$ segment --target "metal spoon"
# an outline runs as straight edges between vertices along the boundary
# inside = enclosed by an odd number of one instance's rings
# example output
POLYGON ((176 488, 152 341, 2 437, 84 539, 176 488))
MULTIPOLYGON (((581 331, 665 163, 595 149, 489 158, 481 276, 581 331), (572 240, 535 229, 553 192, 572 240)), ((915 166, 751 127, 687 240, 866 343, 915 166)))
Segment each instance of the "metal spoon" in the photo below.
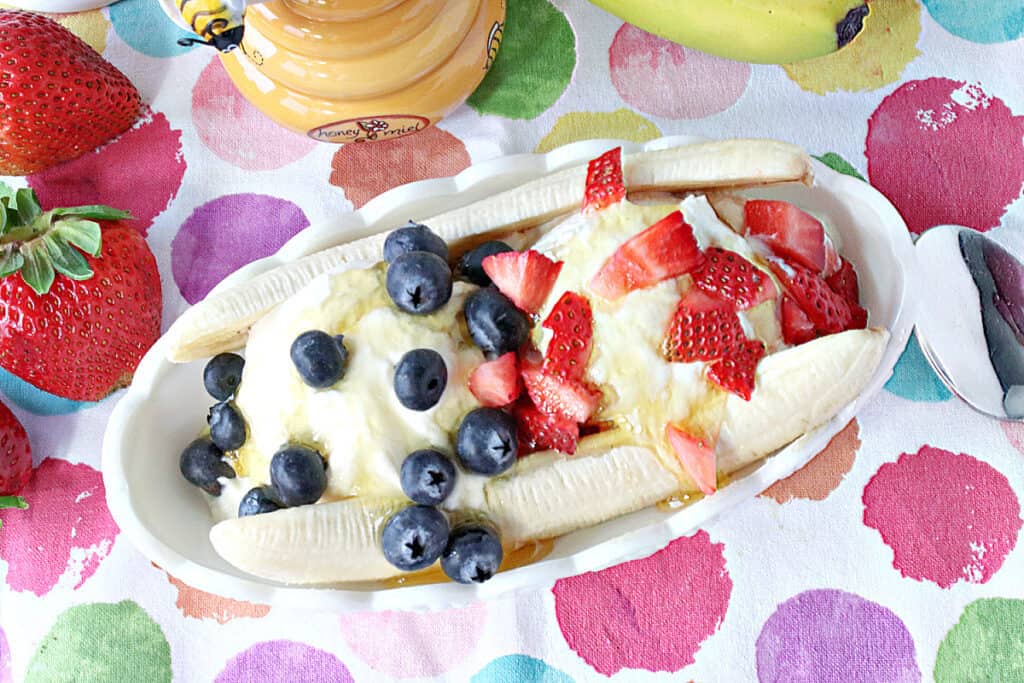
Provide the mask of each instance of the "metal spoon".
POLYGON ((958 226, 939 226, 926 232, 916 243, 919 268, 920 301, 916 325, 918 341, 927 359, 949 390, 978 411, 1002 420, 1024 421, 1024 263, 993 240, 971 229, 958 226))

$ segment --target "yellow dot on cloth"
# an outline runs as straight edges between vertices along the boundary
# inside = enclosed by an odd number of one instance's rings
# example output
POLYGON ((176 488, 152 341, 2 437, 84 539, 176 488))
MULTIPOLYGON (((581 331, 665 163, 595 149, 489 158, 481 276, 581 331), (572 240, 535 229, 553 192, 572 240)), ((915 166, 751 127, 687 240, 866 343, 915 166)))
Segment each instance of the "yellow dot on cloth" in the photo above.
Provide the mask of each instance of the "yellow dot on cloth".
POLYGON ((871 13, 866 21, 863 32, 850 44, 837 52, 815 59, 783 66, 788 76, 804 90, 822 95, 838 91, 869 91, 898 81, 904 68, 921 53, 916 47, 921 27, 921 9, 917 0, 887 0, 871 3, 871 13))
POLYGON ((619 138, 636 142, 644 142, 659 137, 663 134, 653 122, 625 108, 610 112, 570 112, 560 117, 546 136, 540 141, 535 150, 540 153, 547 152, 560 146, 577 141, 594 138, 619 138))

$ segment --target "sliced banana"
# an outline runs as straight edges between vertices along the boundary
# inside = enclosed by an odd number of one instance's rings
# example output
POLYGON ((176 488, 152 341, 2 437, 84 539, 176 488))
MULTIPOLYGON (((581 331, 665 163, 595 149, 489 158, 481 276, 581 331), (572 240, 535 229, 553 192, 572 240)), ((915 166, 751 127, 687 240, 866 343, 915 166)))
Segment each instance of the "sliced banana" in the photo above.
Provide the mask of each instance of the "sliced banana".
MULTIPOLYGON (((386 234, 379 234, 324 250, 273 269, 236 286, 211 295, 185 312, 168 330, 167 357, 176 363, 194 360, 242 347, 250 327, 260 318, 320 274, 357 262, 379 260, 386 234)), ((812 162, 803 150, 790 144, 769 140, 727 140, 639 153, 627 156, 624 162, 624 182, 631 191, 686 190, 746 186, 780 182, 811 182, 812 162)), ((480 239, 489 234, 522 230, 541 224, 580 207, 586 175, 586 165, 579 165, 538 179, 461 208, 441 214, 425 221, 444 239, 455 246, 480 239)))
MULTIPOLYGON (((497 524, 506 543, 553 537, 649 506, 680 491, 680 479, 662 463, 652 449, 636 446, 622 446, 570 458, 549 452, 531 455, 503 476, 493 479, 485 487, 485 513, 497 524)), ((729 396, 717 449, 719 476, 734 472, 778 450, 797 437, 827 422, 841 407, 853 401, 866 386, 888 342, 887 330, 848 330, 766 357, 758 367, 756 390, 751 402, 729 396)), ((380 530, 386 516, 403 504, 399 500, 355 498, 339 502, 294 508, 262 515, 223 521, 212 529, 210 537, 216 551, 235 567, 261 577, 288 583, 304 584, 383 579, 399 573, 384 559, 379 546, 380 530)), ((683 494, 696 491, 683 485, 683 494)))

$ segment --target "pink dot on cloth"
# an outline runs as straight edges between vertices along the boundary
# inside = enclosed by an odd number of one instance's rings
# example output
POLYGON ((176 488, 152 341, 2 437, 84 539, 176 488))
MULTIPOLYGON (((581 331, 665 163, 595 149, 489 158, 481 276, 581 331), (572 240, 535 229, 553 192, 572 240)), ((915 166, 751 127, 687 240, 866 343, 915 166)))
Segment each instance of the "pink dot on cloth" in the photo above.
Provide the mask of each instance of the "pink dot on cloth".
POLYGON ((625 23, 616 34, 609 50, 609 63, 612 82, 621 97, 634 108, 647 113, 673 119, 698 119, 724 111, 733 105, 745 92, 751 71, 749 65, 724 59, 686 48, 625 23))
POLYGON ((905 83, 884 99, 869 119, 866 152, 870 182, 887 196, 901 213, 912 232, 919 233, 935 225, 957 224, 983 231, 998 226, 1006 207, 1020 195, 1024 179, 1024 117, 1015 116, 1003 101, 984 92, 980 85, 942 78, 931 78, 905 83))
POLYGON ((93 152, 29 177, 29 185, 37 192, 43 208, 103 204, 131 212, 136 219, 129 224, 145 235, 156 217, 165 210, 180 188, 186 167, 181 147, 181 131, 172 129, 164 114, 150 112, 149 117, 113 141, 93 152))
POLYGON ((225 277, 241 267, 257 259, 273 254, 290 238, 310 224, 302 209, 290 201, 262 194, 243 193, 221 196, 197 207, 181 227, 171 244, 172 273, 182 295, 191 305, 205 297, 213 287, 225 277))
POLYGON ((1007 422, 1003 421, 1000 424, 1009 442, 1020 452, 1024 455, 1024 423, 1014 422, 1007 422))
POLYGON ((470 655, 476 647, 488 617, 486 604, 477 603, 467 607, 437 612, 407 612, 391 611, 345 615, 340 620, 341 633, 348 646, 372 668, 381 673, 394 678, 434 677, 456 667, 470 655))
POLYGON ((756 642, 756 661, 758 681, 764 683, 915 683, 922 679, 916 660, 914 642, 904 623, 890 609, 851 593, 832 589, 806 591, 782 603, 764 625, 756 642))
POLYGON ((354 683, 348 668, 333 654, 312 646, 288 640, 275 640, 257 643, 231 658, 217 677, 214 683, 320 683, 324 682, 339 683, 354 683))
POLYGON ((605 569, 557 581, 553 588, 557 620, 568 645, 599 673, 610 676, 624 668, 674 672, 692 663, 702 643, 718 629, 725 616, 732 589, 732 582, 725 565, 724 544, 711 542, 705 530, 694 535, 677 539, 653 555, 605 569))
POLYGON ((75 464, 57 458, 47 458, 39 465, 29 483, 21 493, 30 507, 25 510, 0 510, 0 520, 4 521, 0 535, 0 557, 8 563, 6 582, 12 590, 30 591, 39 596, 47 594, 67 573, 77 589, 97 570, 101 562, 109 553, 119 530, 108 510, 105 501, 105 490, 100 472, 83 463, 75 464))
POLYGON ((225 161, 244 170, 259 171, 276 169, 297 161, 312 151, 317 143, 311 139, 293 132, 275 123, 252 105, 237 89, 224 68, 219 57, 214 57, 200 74, 192 93, 192 119, 199 137, 212 152, 225 161))
POLYGON ((1015 545, 1022 523, 1019 503, 1006 477, 989 465, 969 455, 959 454, 925 445, 916 453, 903 453, 895 463, 884 464, 864 488, 864 524, 877 530, 894 554, 893 565, 905 577, 931 581, 946 589, 960 579, 972 583, 985 583, 994 575, 1015 545))
POLYGON ((431 178, 451 176, 470 166, 470 157, 463 143, 451 134, 437 127, 428 127, 418 133, 390 140, 343 145, 333 156, 330 183, 343 189, 347 198, 358 208, 385 191, 406 183, 431 178))

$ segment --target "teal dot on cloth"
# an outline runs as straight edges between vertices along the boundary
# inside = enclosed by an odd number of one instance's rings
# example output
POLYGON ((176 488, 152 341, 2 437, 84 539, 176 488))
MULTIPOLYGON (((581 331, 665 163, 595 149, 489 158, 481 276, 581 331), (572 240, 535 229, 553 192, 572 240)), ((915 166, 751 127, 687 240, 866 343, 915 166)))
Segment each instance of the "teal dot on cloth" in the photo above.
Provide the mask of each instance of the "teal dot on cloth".
POLYGON ((937 683, 959 683, 965 681, 1015 682, 1024 681, 1024 600, 993 598, 978 600, 967 605, 958 622, 947 634, 939 646, 935 667, 934 678, 937 683))
POLYGON ((571 677, 539 659, 525 655, 516 654, 500 657, 493 660, 471 679, 471 683, 575 683, 571 677))
POLYGON ((481 84, 466 102, 480 114, 495 114, 514 119, 534 119, 556 102, 568 86, 576 63, 576 41, 572 28, 565 16, 547 0, 517 0, 507 4, 507 13, 502 45, 491 69, 481 84))
POLYGON ((949 32, 961 38, 977 43, 996 43, 1014 40, 1024 35, 1024 0, 988 0, 982 3, 975 0, 922 0, 934 20, 949 32))
POLYGON ((858 179, 862 181, 866 181, 863 175, 851 164, 838 154, 833 152, 828 152, 819 156, 813 156, 818 160, 831 169, 839 173, 858 179))
POLYGON ((70 400, 50 393, 40 389, 5 370, 0 369, 0 392, 21 408, 38 415, 65 415, 98 405, 94 402, 84 402, 70 400))
POLYGON ((135 602, 126 600, 118 603, 90 603, 72 607, 59 615, 30 662, 25 677, 25 683, 71 683, 79 681, 94 683, 121 683, 132 681, 151 683, 171 683, 171 661, 169 644, 157 623, 135 602))
POLYGON ((906 347, 896 365, 892 376, 884 387, 887 391, 908 400, 924 402, 940 402, 949 400, 953 396, 932 369, 920 348, 915 334, 911 335, 906 347))
POLYGON ((156 0, 122 0, 109 7, 109 17, 116 33, 123 41, 136 50, 151 57, 165 58, 185 54, 195 47, 177 45, 178 38, 198 38, 193 34, 188 32, 178 26, 165 14, 156 0))

